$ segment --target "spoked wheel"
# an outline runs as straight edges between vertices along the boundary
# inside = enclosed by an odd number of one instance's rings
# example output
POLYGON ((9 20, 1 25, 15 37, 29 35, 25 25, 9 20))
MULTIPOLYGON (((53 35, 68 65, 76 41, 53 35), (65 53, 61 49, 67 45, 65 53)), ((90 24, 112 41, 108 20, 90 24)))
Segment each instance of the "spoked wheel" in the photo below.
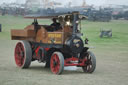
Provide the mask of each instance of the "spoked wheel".
POLYGON ((54 52, 51 57, 50 65, 51 71, 55 74, 59 74, 57 75, 61 74, 64 68, 64 58, 62 54, 63 53, 58 52, 54 52))
POLYGON ((30 65, 32 57, 32 50, 30 45, 29 42, 25 41, 21 41, 17 43, 15 49, 15 62, 18 67, 23 68, 28 68, 30 65))
POLYGON ((94 71, 96 67, 96 58, 94 54, 92 52, 88 51, 88 52, 83 53, 82 57, 88 61, 85 62, 85 66, 83 67, 82 68, 85 73, 90 73, 94 72, 94 71))

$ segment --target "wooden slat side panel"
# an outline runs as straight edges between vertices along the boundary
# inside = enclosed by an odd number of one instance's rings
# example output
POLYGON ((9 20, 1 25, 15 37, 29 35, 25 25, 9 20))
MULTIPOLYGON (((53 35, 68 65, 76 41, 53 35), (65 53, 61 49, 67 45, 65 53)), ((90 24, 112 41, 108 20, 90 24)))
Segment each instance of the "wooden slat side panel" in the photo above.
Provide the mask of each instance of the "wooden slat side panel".
POLYGON ((13 29, 11 31, 11 36, 22 36, 20 37, 24 36, 22 37, 27 37, 27 31, 23 30, 19 30, 13 29))
POLYGON ((35 37, 36 34, 34 30, 11 30, 11 36, 17 36, 30 37, 35 37))
POLYGON ((12 36, 11 39, 14 40, 25 40, 33 42, 36 40, 33 38, 21 37, 16 37, 12 36))
POLYGON ((36 32, 33 30, 27 30, 27 36, 30 37, 35 37, 36 36, 36 32))
POLYGON ((11 39, 14 40, 26 40, 26 38, 24 37, 20 37, 12 36, 11 39))
POLYGON ((12 40, 16 40, 14 39, 18 40, 24 40, 24 37, 26 39, 27 38, 31 38, 35 39, 36 34, 34 30, 19 30, 13 29, 12 31, 11 29, 11 34, 12 40), (20 39, 18 39, 18 38, 19 38, 20 39))
POLYGON ((45 28, 41 27, 41 29, 39 29, 36 35, 36 42, 41 43, 39 42, 46 43, 47 43, 47 39, 48 41, 47 36, 47 30, 46 32, 45 28))

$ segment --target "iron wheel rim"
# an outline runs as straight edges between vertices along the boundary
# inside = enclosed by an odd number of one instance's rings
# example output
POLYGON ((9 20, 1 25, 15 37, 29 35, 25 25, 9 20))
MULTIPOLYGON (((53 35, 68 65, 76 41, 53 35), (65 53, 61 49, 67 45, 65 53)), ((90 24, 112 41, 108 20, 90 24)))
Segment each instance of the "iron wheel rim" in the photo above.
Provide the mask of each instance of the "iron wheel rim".
POLYGON ((15 62, 18 67, 22 67, 24 65, 25 59, 25 52, 24 45, 20 42, 18 43, 17 44, 15 48, 15 62))
POLYGON ((51 71, 56 74, 59 72, 60 68, 60 60, 58 55, 57 54, 53 54, 51 58, 51 65, 50 63, 51 67, 51 71))
POLYGON ((86 55, 85 53, 83 58, 87 60, 85 63, 85 66, 83 68, 85 72, 90 72, 92 70, 93 66, 92 62, 93 64, 92 57, 88 52, 86 55))

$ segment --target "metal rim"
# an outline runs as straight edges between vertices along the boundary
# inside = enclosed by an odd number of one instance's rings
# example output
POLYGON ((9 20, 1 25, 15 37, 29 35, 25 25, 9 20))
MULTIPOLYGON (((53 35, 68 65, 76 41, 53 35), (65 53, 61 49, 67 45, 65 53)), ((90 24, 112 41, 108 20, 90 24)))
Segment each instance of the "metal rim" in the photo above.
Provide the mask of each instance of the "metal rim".
POLYGON ((90 71, 92 67, 92 62, 91 57, 88 53, 86 57, 85 55, 85 59, 87 59, 86 63, 85 61, 86 66, 84 67, 88 73, 90 71))
POLYGON ((15 61, 17 66, 22 67, 24 65, 25 59, 26 55, 25 57, 25 52, 24 45, 20 42, 18 42, 15 48, 15 61))
POLYGON ((50 67, 51 67, 51 71, 56 74, 59 72, 60 68, 60 61, 59 57, 56 53, 54 54, 53 54, 51 58, 51 62, 50 67))
POLYGON ((96 59, 93 53, 89 51, 86 53, 85 53, 83 58, 87 60, 85 63, 85 65, 86 66, 82 67, 84 72, 91 73, 95 70, 96 64, 96 59))

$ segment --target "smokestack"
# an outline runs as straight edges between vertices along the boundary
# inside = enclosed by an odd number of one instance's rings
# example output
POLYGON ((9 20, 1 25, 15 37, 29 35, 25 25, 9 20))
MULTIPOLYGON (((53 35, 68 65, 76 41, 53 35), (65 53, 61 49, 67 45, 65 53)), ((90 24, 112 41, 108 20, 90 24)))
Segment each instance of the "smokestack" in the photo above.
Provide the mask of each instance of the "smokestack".
POLYGON ((73 12, 73 34, 77 34, 76 33, 78 26, 78 22, 77 22, 79 19, 79 12, 73 12))

